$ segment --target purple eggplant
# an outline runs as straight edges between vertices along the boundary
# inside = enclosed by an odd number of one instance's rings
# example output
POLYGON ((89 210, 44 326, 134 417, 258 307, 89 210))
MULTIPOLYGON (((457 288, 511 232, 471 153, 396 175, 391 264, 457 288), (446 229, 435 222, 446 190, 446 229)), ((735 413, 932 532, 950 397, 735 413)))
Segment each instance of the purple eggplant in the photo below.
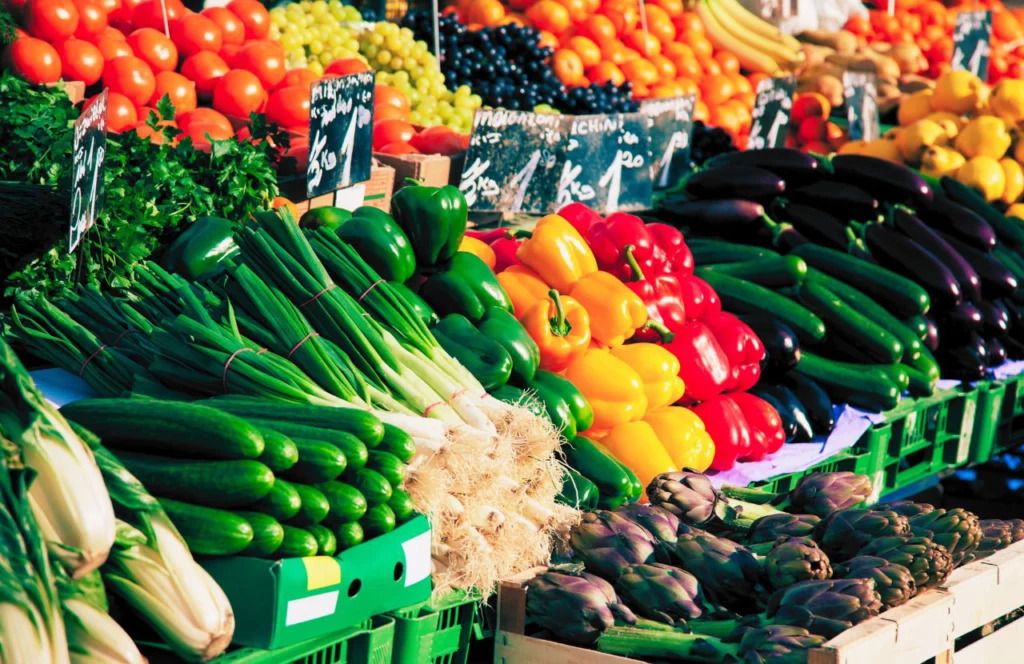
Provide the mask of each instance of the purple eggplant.
POLYGON ((881 266, 908 277, 924 287, 936 306, 954 306, 962 302, 962 291, 959 283, 950 269, 932 253, 909 238, 890 227, 879 224, 868 224, 864 233, 864 239, 871 254, 881 266))
POLYGON ((946 345, 955 345, 964 343, 973 334, 982 332, 983 326, 983 318, 980 310, 972 303, 964 301, 955 306, 935 311, 934 316, 941 332, 942 341, 946 345))
POLYGON ((942 377, 964 381, 975 381, 984 379, 986 374, 987 352, 979 352, 977 348, 969 345, 950 347, 945 346, 936 353, 936 358, 939 363, 942 377))
POLYGON ((775 318, 761 315, 745 315, 740 318, 755 332, 765 348, 765 358, 762 362, 762 375, 766 378, 776 378, 785 374, 798 365, 801 355, 801 346, 796 334, 791 328, 775 318))
POLYGON ((941 337, 938 324, 933 316, 926 314, 921 316, 926 324, 926 333, 922 341, 930 351, 935 352, 940 346, 941 337))
POLYGON ((999 299, 996 302, 1007 315, 1010 327, 1011 328, 1024 324, 1024 317, 1022 317, 1020 312, 1013 304, 1013 303, 1005 299, 999 299))
POLYGON ((674 225, 698 230, 709 234, 725 236, 738 232, 745 233, 756 227, 762 226, 766 218, 765 209, 761 204, 752 201, 736 199, 687 201, 679 198, 666 198, 662 203, 664 210, 669 213, 670 222, 674 225))
POLYGON ((827 212, 802 204, 789 203, 772 209, 775 219, 780 222, 788 223, 810 241, 824 246, 842 251, 846 251, 851 241, 846 224, 827 212))
POLYGON ((774 237, 772 246, 784 253, 788 253, 798 246, 809 244, 810 240, 793 227, 787 225, 779 228, 774 237))
POLYGON ((1024 343, 1012 337, 1004 337, 1001 341, 1008 358, 1014 360, 1019 360, 1024 359, 1024 343))
POLYGON ((792 148, 770 148, 768 149, 731 152, 715 156, 704 164, 704 170, 723 168, 730 174, 735 167, 753 167, 769 171, 782 178, 791 187, 818 181, 826 174, 819 161, 810 155, 792 148))
POLYGON ((739 198, 766 203, 783 194, 786 188, 784 180, 776 174, 764 169, 751 166, 740 166, 727 169, 707 169, 692 175, 687 179, 685 191, 688 196, 694 199, 734 199, 739 198))
POLYGON ((949 269, 960 285, 963 297, 973 302, 981 301, 981 282, 980 277, 968 261, 952 246, 935 231, 929 227, 919 218, 900 208, 896 208, 893 213, 894 225, 898 230, 931 253, 949 269))
POLYGON ((824 180, 793 189, 787 192, 787 198, 793 202, 818 208, 844 219, 868 220, 877 216, 879 209, 879 200, 860 187, 850 184, 828 180, 824 180))
POLYGON ((875 192, 887 201, 897 203, 905 203, 915 206, 928 203, 933 199, 933 191, 926 181, 912 170, 902 165, 877 158, 861 155, 846 154, 833 157, 831 163, 836 180, 860 187, 871 192, 875 192))
POLYGON ((1008 333, 1011 325, 1008 311, 997 302, 989 301, 983 301, 976 304, 982 315, 983 333, 989 337, 999 337, 1008 333))
POLYGON ((981 217, 969 209, 946 199, 935 200, 932 204, 918 209, 918 214, 924 222, 938 231, 954 237, 963 242, 982 251, 988 251, 995 247, 997 238, 994 229, 981 217))
POLYGON ((943 232, 939 234, 969 262, 981 279, 982 291, 987 298, 1010 297, 1015 295, 1018 289, 1018 283, 1014 274, 993 255, 978 249, 949 234, 943 232))
POLYGON ((993 367, 999 366, 1007 361, 1008 358, 1006 349, 997 338, 988 338, 984 340, 987 353, 987 367, 993 367))

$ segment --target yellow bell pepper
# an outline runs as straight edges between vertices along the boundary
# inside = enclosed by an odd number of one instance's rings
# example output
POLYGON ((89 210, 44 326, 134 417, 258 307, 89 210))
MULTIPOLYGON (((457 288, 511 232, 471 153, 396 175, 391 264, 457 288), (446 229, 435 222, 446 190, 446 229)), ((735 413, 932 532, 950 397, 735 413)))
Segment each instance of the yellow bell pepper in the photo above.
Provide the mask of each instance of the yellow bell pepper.
POLYGON ((648 316, 647 308, 641 298, 611 273, 600 271, 582 277, 570 291, 570 295, 586 308, 590 315, 592 336, 595 342, 606 347, 620 346, 647 322, 648 316))
POLYGON ((466 252, 475 255, 479 258, 493 271, 496 265, 497 259, 495 252, 489 245, 478 239, 468 236, 464 236, 459 246, 458 251, 466 252))
POLYGON ((709 468, 714 456, 715 448, 713 440, 706 430, 702 419, 688 408, 674 406, 648 411, 643 420, 652 427, 675 465, 679 468, 690 468, 702 472, 709 468))
POLYGON ((673 354, 661 346, 650 343, 638 343, 610 348, 612 355, 625 362, 641 377, 648 402, 648 411, 658 409, 675 403, 683 396, 685 388, 684 382, 679 376, 680 362, 673 354))
POLYGON ((639 375, 623 361, 615 357, 607 350, 592 347, 570 364, 564 376, 576 386, 592 406, 594 413, 593 428, 600 429, 612 427, 642 418, 647 408, 647 398, 644 393, 643 383, 639 375))
POLYGON ((551 287, 535 272, 529 268, 519 265, 512 265, 497 275, 497 279, 511 300, 516 318, 520 319, 538 302, 547 298, 551 287))
POLYGON ((552 214, 544 217, 537 222, 531 237, 523 241, 516 254, 520 262, 534 271, 551 287, 566 295, 581 277, 597 271, 597 264, 594 255, 582 236, 568 221, 557 215, 552 214))
MULTIPOLYGON (((621 424, 611 429, 601 442, 619 461, 630 469, 645 488, 658 474, 675 471, 678 469, 650 424, 642 421, 621 424)), ((646 494, 640 502, 647 502, 646 494)))

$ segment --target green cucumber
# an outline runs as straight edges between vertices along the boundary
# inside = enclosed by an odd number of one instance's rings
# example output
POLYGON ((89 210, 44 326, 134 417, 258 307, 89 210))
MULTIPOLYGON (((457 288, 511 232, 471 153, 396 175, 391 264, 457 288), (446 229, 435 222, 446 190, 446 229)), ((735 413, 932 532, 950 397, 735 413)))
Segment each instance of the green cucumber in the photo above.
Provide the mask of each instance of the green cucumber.
POLYGON ((272 554, 281 546, 284 536, 282 525, 274 518, 263 513, 246 511, 242 512, 236 511, 235 514, 245 519, 251 526, 254 534, 251 542, 239 555, 258 557, 266 557, 272 554))
POLYGON ((330 510, 330 505, 326 497, 321 490, 315 487, 300 483, 292 483, 291 485, 300 497, 301 505, 299 512, 292 519, 292 525, 305 526, 319 523, 325 519, 330 510))
POLYGON ((331 481, 318 484, 316 488, 323 492, 330 506, 330 510, 325 521, 332 524, 339 523, 347 523, 357 521, 366 513, 368 505, 365 496, 355 487, 336 481, 331 481))
POLYGON ((334 532, 330 529, 321 525, 311 525, 304 528, 315 537, 318 546, 317 555, 326 556, 334 556, 337 550, 337 541, 334 532))
MULTIPOLYGON (((631 469, 614 457, 608 449, 601 443, 595 440, 590 440, 594 447, 603 454, 617 463, 619 467, 627 477, 629 484, 629 490, 626 496, 627 502, 632 502, 640 499, 645 489, 642 483, 631 469)), ((613 499, 613 496, 608 497, 613 499)))
POLYGON ((404 463, 409 463, 415 455, 416 450, 416 446, 412 436, 403 430, 395 426, 388 424, 384 424, 384 437, 376 449, 378 451, 392 453, 404 463))
POLYGON ((903 355, 903 347, 898 339, 872 320, 858 311, 818 282, 813 280, 802 284, 798 293, 801 302, 824 321, 829 335, 841 337, 857 347, 859 351, 874 362, 890 364, 899 362, 903 355))
POLYGON ((274 422, 257 419, 250 419, 255 423, 278 431, 290 437, 324 441, 333 445, 340 449, 347 459, 347 468, 351 470, 365 467, 368 457, 367 446, 353 434, 342 431, 336 431, 283 421, 274 422))
POLYGON ((562 444, 561 449, 569 466, 573 468, 596 485, 600 496, 609 498, 630 496, 631 491, 630 480, 617 461, 597 448, 594 442, 584 436, 577 436, 572 440, 562 444))
POLYGON ((265 444, 264 449, 258 460, 264 463, 275 473, 289 469, 297 463, 299 456, 298 450, 294 442, 285 435, 267 428, 259 428, 265 444))
POLYGON ((392 510, 395 515, 396 521, 400 524, 405 522, 415 516, 415 507, 411 498, 408 493, 400 489, 395 489, 387 504, 392 510))
POLYGON ((127 450, 162 456, 178 456, 190 459, 256 459, 264 452, 264 441, 257 428, 242 418, 200 405, 173 401, 103 398, 76 401, 63 406, 61 414, 88 429, 101 438, 106 447, 116 450, 127 450))
POLYGON ((564 476, 561 490, 555 499, 560 503, 574 509, 589 510, 596 508, 599 498, 599 491, 595 484, 572 468, 568 468, 564 476))
POLYGON ((505 385, 498 388, 493 389, 488 393, 498 400, 511 405, 522 407, 535 416, 546 419, 550 419, 548 415, 545 403, 540 399, 531 391, 526 391, 520 388, 509 385, 505 385))
POLYGON ((369 453, 368 468, 380 473, 388 482, 392 488, 397 488, 402 485, 407 475, 407 466, 396 456, 390 453, 374 450, 369 453))
POLYGON ((863 292, 899 318, 904 318, 927 313, 930 302, 927 292, 918 284, 894 272, 840 251, 809 243, 795 247, 791 253, 804 259, 808 265, 839 279, 863 292))
POLYGON ((901 394, 909 388, 910 384, 910 377, 908 369, 905 365, 899 364, 892 364, 890 365, 881 365, 880 367, 898 388, 901 394))
POLYGON ((234 555, 244 550, 254 539, 254 529, 247 520, 231 512, 162 498, 159 502, 194 554, 202 555, 223 556, 234 555))
POLYGON ((909 380, 908 388, 912 396, 917 397, 925 397, 933 395, 937 387, 937 377, 933 378, 929 376, 926 372, 911 366, 903 365, 903 368, 907 375, 909 380))
POLYGON ((718 240, 692 238, 687 238, 687 245, 694 257, 695 261, 698 265, 704 265, 724 263, 743 262, 759 259, 777 257, 778 253, 770 249, 718 240))
POLYGON ((343 474, 344 481, 348 483, 359 491, 366 499, 367 504, 372 506, 386 503, 392 496, 393 488, 386 478, 378 472, 368 468, 343 474))
POLYGON ((804 350, 800 361, 793 371, 819 382, 834 400, 839 403, 846 402, 857 408, 873 411, 882 411, 892 409, 899 403, 900 392, 898 387, 885 372, 872 365, 861 365, 839 362, 820 357, 804 350))
MULTIPOLYGON (((226 395, 197 402, 251 420, 256 419, 300 424, 310 427, 346 432, 355 436, 372 448, 379 444, 384 435, 384 427, 379 418, 368 412, 360 409, 287 403, 281 401, 234 395, 226 395)), ((270 427, 287 434, 286 430, 270 427)))
POLYGON ((318 543, 313 534, 304 529, 283 524, 284 535, 282 544, 272 556, 277 559, 309 557, 317 555, 318 549, 318 543))
POLYGON ((292 481, 312 484, 318 482, 333 480, 343 473, 347 466, 347 461, 343 452, 336 446, 325 441, 300 438, 293 439, 299 453, 299 458, 294 467, 279 474, 280 476, 292 481))
POLYGON ((901 321, 922 342, 928 338, 928 324, 924 317, 920 315, 907 318, 901 321))
POLYGON ((262 499, 249 506, 250 510, 262 512, 280 521, 286 521, 295 517, 301 509, 301 497, 292 484, 282 479, 278 478, 270 492, 262 499))
POLYGON ((599 494, 597 504, 597 508, 603 510, 614 510, 629 501, 627 498, 622 496, 612 497, 604 497, 599 494))
POLYGON ((769 288, 791 286, 795 286, 801 284, 806 276, 808 269, 806 263, 797 256, 777 256, 732 263, 704 265, 697 268, 696 273, 698 277, 709 271, 747 280, 769 288))
POLYGON ((271 491, 275 481, 273 472, 265 465, 257 461, 249 460, 217 461, 188 461, 119 451, 114 454, 132 474, 155 496, 187 501, 205 506, 226 508, 243 506, 264 498, 271 491))
POLYGON ((335 530, 338 552, 340 552, 359 545, 364 541, 364 532, 362 526, 357 522, 338 525, 335 530))
POLYGON ((724 308, 733 313, 742 314, 756 313, 768 315, 790 326, 805 343, 815 344, 823 340, 826 333, 825 324, 818 316, 799 304, 762 286, 726 275, 708 272, 701 276, 717 291, 724 308))
POLYGON ((384 504, 379 504, 371 507, 360 521, 366 537, 370 538, 385 534, 392 531, 396 526, 396 518, 394 513, 388 505, 384 504))
POLYGON ((909 364, 914 368, 925 373, 930 381, 937 383, 940 377, 940 369, 937 361, 931 351, 926 347, 922 347, 922 351, 920 356, 912 360, 909 364))

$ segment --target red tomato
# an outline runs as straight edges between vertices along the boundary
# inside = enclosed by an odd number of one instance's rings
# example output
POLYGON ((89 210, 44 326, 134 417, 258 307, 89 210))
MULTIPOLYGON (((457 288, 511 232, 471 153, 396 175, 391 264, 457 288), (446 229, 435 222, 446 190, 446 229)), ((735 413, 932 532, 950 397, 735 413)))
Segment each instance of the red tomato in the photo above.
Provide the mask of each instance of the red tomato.
MULTIPOLYGON (((124 32, 114 27, 108 25, 108 26, 101 31, 98 36, 110 37, 122 41, 127 42, 127 38, 124 32)), ((109 20, 109 14, 108 17, 109 20)))
POLYGON ((195 83, 180 74, 173 72, 159 72, 155 78, 155 90, 149 102, 155 106, 166 94, 177 112, 189 112, 195 110, 197 106, 195 83))
POLYGON ((285 55, 281 46, 273 42, 258 40, 249 42, 243 45, 231 63, 233 68, 242 69, 252 72, 258 77, 263 87, 268 90, 278 85, 287 73, 285 62, 285 55))
POLYGON ((213 109, 204 107, 198 107, 192 111, 176 116, 176 120, 178 125, 182 130, 186 130, 193 122, 201 124, 209 124, 216 125, 221 132, 233 132, 233 127, 229 119, 223 114, 213 109))
POLYGON ((119 57, 126 56, 134 56, 134 51, 123 38, 119 39, 108 34, 104 33, 94 38, 94 43, 100 51, 105 61, 110 61, 119 57))
POLYGON ((255 74, 241 69, 235 69, 230 71, 216 82, 213 95, 213 107, 224 114, 247 119, 252 112, 258 112, 266 102, 267 94, 255 74))
POLYGON ((78 27, 79 19, 79 12, 72 0, 29 0, 22 6, 22 15, 24 27, 34 37, 53 42, 61 41, 73 35, 78 27))
POLYGON ((223 140, 232 138, 234 133, 230 126, 226 129, 218 123, 212 123, 193 121, 187 126, 186 135, 191 136, 194 141, 201 140, 223 140))
MULTIPOLYGON (((107 104, 107 129, 112 132, 119 133, 139 122, 139 115, 135 106, 127 97, 121 94, 108 91, 107 104)), ((93 96, 84 105, 83 110, 89 107, 97 97, 93 96)))
POLYGON ((99 0, 73 0, 79 14, 79 20, 77 28, 74 34, 77 38, 88 39, 103 32, 108 26, 107 11, 99 0))
POLYGON ((438 125, 425 129, 410 139, 409 143, 418 150, 426 154, 438 154, 446 156, 451 156, 462 153, 465 149, 462 136, 450 128, 442 125, 438 125))
POLYGON ((237 16, 245 26, 245 39, 263 39, 268 34, 270 26, 270 18, 268 10, 257 0, 234 0, 227 5, 227 9, 237 16))
POLYGON ((153 28, 140 28, 131 33, 127 38, 127 42, 132 48, 136 56, 145 61, 155 74, 162 71, 172 71, 177 67, 178 55, 177 49, 173 42, 163 34, 163 32, 153 28))
POLYGON ((180 0, 163 0, 163 6, 161 0, 143 0, 133 7, 131 15, 131 22, 135 28, 152 28, 159 31, 163 34, 165 24, 162 6, 166 7, 168 26, 186 13, 186 9, 180 0))
POLYGON ((133 28, 131 21, 134 10, 141 0, 100 0, 108 10, 107 17, 109 23, 128 32, 133 28))
POLYGON ((203 51, 218 52, 222 46, 222 35, 221 30, 213 20, 199 14, 188 14, 177 20, 171 27, 171 35, 181 54, 187 56, 203 51))
POLYGON ((295 86, 302 86, 310 89, 321 79, 317 75, 307 68, 290 69, 282 80, 278 85, 276 89, 295 86))
POLYGON ((187 58, 182 65, 180 72, 187 78, 195 82, 197 95, 201 98, 208 99, 212 97, 215 81, 230 71, 228 64, 218 54, 208 51, 202 51, 187 58))
POLYGON ((383 154, 397 155, 408 154, 417 154, 421 152, 407 142, 401 141, 397 141, 388 144, 378 149, 374 148, 375 151, 383 154))
POLYGON ((227 9, 223 7, 210 7, 202 10, 201 15, 210 19, 220 28, 222 35, 222 43, 226 45, 230 44, 241 46, 245 39, 245 26, 237 16, 227 9))
POLYGON ((166 139, 162 132, 158 132, 148 125, 146 122, 142 121, 137 123, 130 127, 130 129, 136 132, 140 138, 146 139, 147 138, 154 144, 161 145, 165 143, 166 139))
POLYGON ((69 81, 83 81, 88 86, 97 82, 102 75, 105 62, 100 49, 86 40, 71 38, 57 45, 57 49, 62 65, 62 78, 69 81))
POLYGON ((137 106, 143 105, 152 97, 155 87, 155 78, 152 71, 145 61, 135 56, 122 56, 106 62, 102 76, 103 84, 113 92, 117 92, 125 95, 137 106))
POLYGON ((16 40, 7 47, 3 55, 4 65, 26 80, 35 84, 52 83, 60 79, 61 73, 61 61, 55 48, 43 40, 31 37, 23 37, 16 40))
POLYGON ((282 156, 286 158, 291 158, 296 160, 295 173, 305 173, 308 168, 309 160, 309 148, 308 144, 297 144, 294 140, 288 149, 282 156))
POLYGON ((308 125, 310 110, 310 89, 306 86, 299 85, 276 89, 269 96, 265 112, 268 120, 276 123, 285 128, 296 126, 308 125))
POLYGON ((374 124, 372 135, 372 144, 374 150, 378 150, 392 143, 407 143, 416 133, 415 128, 409 123, 401 120, 393 119, 388 119, 374 124))
POLYGON ((98 1, 104 12, 107 16, 108 20, 112 14, 122 8, 122 0, 98 0, 98 1))
POLYGON ((364 62, 357 58, 343 58, 331 62, 325 69, 325 74, 346 75, 354 73, 366 72, 371 71, 370 67, 364 62))

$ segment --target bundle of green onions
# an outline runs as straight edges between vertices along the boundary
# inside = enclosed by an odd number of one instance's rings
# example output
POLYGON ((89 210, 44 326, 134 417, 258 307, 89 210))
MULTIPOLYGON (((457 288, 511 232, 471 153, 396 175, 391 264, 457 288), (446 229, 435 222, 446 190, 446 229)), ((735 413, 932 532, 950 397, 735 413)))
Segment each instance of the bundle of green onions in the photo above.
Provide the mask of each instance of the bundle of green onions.
POLYGON ((98 580, 98 587, 81 588, 66 576, 58 564, 53 570, 67 634, 67 640, 72 664, 145 664, 146 660, 132 639, 116 621, 109 615, 102 580, 98 580))

